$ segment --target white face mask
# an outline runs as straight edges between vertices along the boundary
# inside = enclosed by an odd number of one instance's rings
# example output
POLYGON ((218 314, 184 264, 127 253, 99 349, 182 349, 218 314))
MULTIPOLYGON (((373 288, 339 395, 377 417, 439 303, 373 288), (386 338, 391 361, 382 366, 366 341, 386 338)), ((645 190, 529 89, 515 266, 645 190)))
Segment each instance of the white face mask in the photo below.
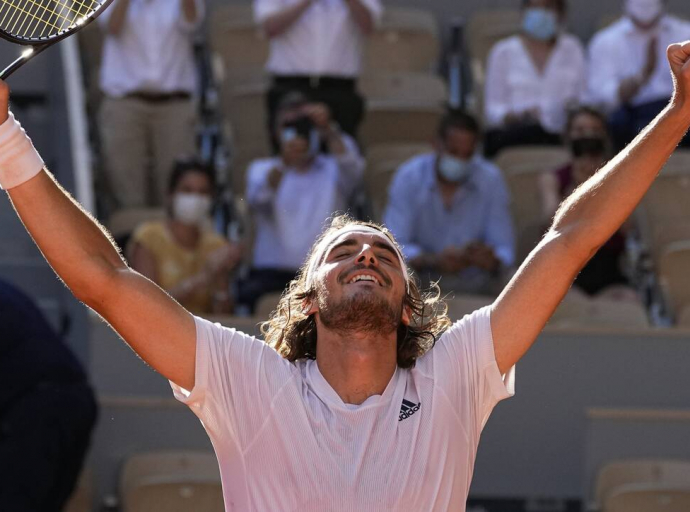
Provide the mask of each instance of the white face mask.
POLYGON ((438 164, 438 169, 441 176, 447 181, 455 183, 460 183, 466 181, 472 169, 471 166, 471 160, 464 160, 445 153, 439 157, 438 164))
POLYGON ((626 0, 625 9, 627 15, 634 20, 642 24, 649 24, 658 18, 662 13, 664 9, 663 0, 626 0))
POLYGON ((188 193, 176 193, 173 197, 173 217, 181 223, 189 225, 199 225, 208 216, 212 202, 210 197, 204 194, 188 193))

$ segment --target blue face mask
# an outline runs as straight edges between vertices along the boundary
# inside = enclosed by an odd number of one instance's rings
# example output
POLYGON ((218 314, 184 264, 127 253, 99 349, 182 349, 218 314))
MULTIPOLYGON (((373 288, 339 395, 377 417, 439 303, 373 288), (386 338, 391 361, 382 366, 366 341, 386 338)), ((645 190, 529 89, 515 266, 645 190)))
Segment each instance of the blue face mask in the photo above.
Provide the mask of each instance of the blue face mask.
POLYGON ((542 41, 547 41, 554 38, 558 31, 558 21, 556 13, 550 9, 538 8, 527 8, 524 13, 522 24, 523 31, 532 38, 542 41))
POLYGON ((467 180, 471 172, 471 160, 464 160, 444 153, 439 157, 438 164, 438 170, 441 176, 447 181, 455 183, 461 183, 467 180))

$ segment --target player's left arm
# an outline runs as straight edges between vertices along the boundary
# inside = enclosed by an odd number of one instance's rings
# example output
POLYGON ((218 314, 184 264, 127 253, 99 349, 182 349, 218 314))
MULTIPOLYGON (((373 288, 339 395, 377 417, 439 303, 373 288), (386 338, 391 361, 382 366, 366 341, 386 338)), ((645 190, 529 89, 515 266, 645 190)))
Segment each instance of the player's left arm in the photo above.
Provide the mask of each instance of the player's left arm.
POLYGON ((561 204, 550 229, 541 242, 529 256, 492 307, 491 323, 496 359, 500 371, 504 373, 518 361, 531 346, 567 292, 578 272, 595 253, 614 233, 632 213, 690 126, 690 41, 669 46, 668 57, 674 80, 674 93, 668 105, 659 115, 630 145, 586 182, 561 204))

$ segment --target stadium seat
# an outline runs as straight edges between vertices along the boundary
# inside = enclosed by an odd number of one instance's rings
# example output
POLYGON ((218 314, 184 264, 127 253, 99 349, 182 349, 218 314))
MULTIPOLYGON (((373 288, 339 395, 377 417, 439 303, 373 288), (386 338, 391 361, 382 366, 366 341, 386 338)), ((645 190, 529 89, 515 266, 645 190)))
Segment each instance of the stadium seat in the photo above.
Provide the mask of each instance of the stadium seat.
POLYGON ((394 143, 392 144, 382 144, 371 146, 367 153, 367 168, 364 176, 365 188, 372 207, 372 219, 381 221, 387 202, 389 184, 395 173, 402 163, 415 156, 431 150, 431 145, 423 143, 394 143))
POLYGON ((507 174, 517 172, 522 173, 526 171, 534 172, 539 171, 553 171, 568 163, 571 157, 569 153, 564 147, 554 146, 518 146, 504 149, 496 156, 494 163, 507 174))
POLYGON ((378 72, 363 75, 359 81, 359 88, 364 97, 369 101, 380 105, 389 102, 430 103, 440 105, 446 101, 448 96, 447 86, 442 78, 434 74, 415 72, 378 72))
POLYGON ((690 240, 684 240, 669 244, 663 251, 659 258, 658 271, 659 280, 667 305, 672 313, 676 316, 684 308, 690 304, 690 271, 690 240))
POLYGON ((213 453, 181 451, 136 454, 128 458, 122 471, 120 482, 121 499, 123 504, 123 512, 188 512, 192 510, 196 512, 216 512, 224 509, 220 476, 217 462, 213 453))
POLYGON ((275 310, 282 295, 282 292, 274 292, 263 295, 257 302, 254 315, 260 322, 268 320, 272 312, 275 310))
POLYGON ((603 512, 690 512, 690 484, 687 480, 684 484, 627 484, 616 488, 604 502, 603 512))
POLYGON ((405 102, 395 103, 386 101, 380 103, 372 102, 368 104, 364 120, 359 131, 359 139, 366 149, 375 144, 404 142, 405 143, 427 143, 433 139, 444 112, 442 106, 434 104, 414 104, 405 102))
POLYGON ((690 461, 662 459, 634 459, 630 460, 617 460, 606 464, 598 471, 595 487, 595 501, 600 507, 614 490, 625 484, 631 484, 669 483, 674 484, 683 483, 690 484, 690 461))
POLYGON ((458 295, 458 296, 446 298, 445 301, 448 307, 448 315, 453 322, 461 319, 466 315, 470 314, 483 307, 493 303, 494 298, 488 296, 474 295, 458 295))
POLYGON ((257 73, 263 73, 263 69, 268 57, 269 47, 269 42, 253 19, 253 12, 251 3, 233 4, 215 5, 209 19, 209 35, 212 51, 219 57, 222 64, 221 77, 231 83, 238 84, 253 80, 257 73))
POLYGON ((433 14, 425 9, 406 8, 386 6, 381 22, 373 34, 367 38, 364 56, 364 70, 387 71, 408 71, 433 72, 438 62, 440 45, 437 25, 433 14))
POLYGON ((569 294, 554 313, 548 324, 551 327, 569 328, 576 327, 610 328, 625 329, 642 329, 650 327, 648 315, 642 304, 629 301, 619 301, 610 299, 598 298, 592 299, 584 296, 569 294))
POLYGON ((92 473, 89 469, 85 469, 81 474, 74 490, 67 504, 65 505, 64 512, 91 512, 92 508, 92 500, 93 490, 92 473))

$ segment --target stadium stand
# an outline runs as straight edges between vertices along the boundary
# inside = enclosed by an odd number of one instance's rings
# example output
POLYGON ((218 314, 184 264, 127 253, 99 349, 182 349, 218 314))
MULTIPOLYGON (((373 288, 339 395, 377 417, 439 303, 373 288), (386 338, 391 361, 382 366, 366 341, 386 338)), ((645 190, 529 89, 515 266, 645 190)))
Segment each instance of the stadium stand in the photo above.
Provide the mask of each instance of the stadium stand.
POLYGON ((121 482, 121 494, 124 512, 187 512, 191 510, 198 512, 216 512, 223 509, 223 502, 220 476, 216 459, 213 453, 178 452, 137 453, 128 458, 122 471, 121 482))
POLYGON ((690 273, 687 272, 690 267, 690 240, 683 240, 670 243, 663 250, 659 258, 658 271, 658 278, 668 307, 673 316, 677 316, 682 310, 690 304, 690 273))
POLYGON ((450 318, 454 320, 463 318, 465 315, 470 314, 476 310, 491 304, 495 299, 492 297, 476 295, 457 295, 459 296, 449 297, 445 299, 448 309, 448 314, 450 318))
POLYGON ((690 487, 687 483, 683 485, 649 484, 629 484, 621 486, 611 493, 604 503, 603 512, 687 512, 690 508, 690 487))
POLYGON ((282 295, 282 292, 275 292, 263 295, 257 302, 254 315, 258 322, 268 320, 272 312, 275 310, 282 295))

